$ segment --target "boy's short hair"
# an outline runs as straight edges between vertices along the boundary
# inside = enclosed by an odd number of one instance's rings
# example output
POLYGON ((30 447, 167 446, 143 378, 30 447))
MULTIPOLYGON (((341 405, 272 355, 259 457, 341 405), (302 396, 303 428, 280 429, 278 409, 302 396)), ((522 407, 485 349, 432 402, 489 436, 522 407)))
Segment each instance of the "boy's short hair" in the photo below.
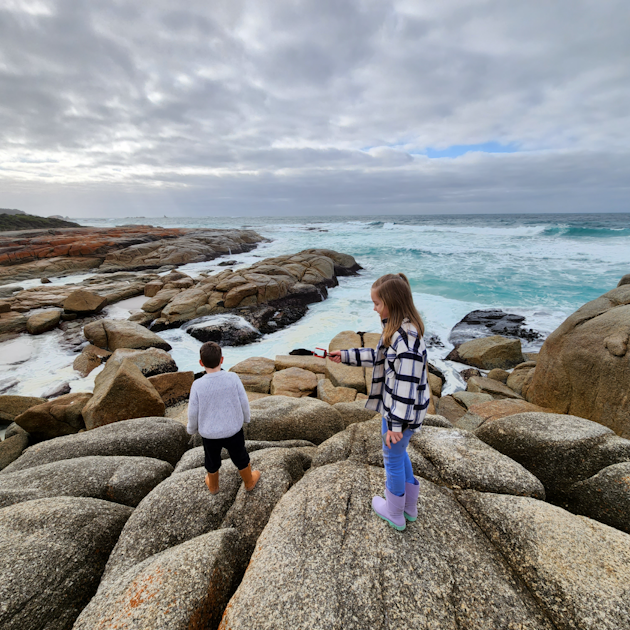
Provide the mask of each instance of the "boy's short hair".
POLYGON ((200 357, 203 364, 206 368, 216 368, 220 363, 222 355, 222 349, 216 342, 208 341, 201 346, 200 351, 200 357))

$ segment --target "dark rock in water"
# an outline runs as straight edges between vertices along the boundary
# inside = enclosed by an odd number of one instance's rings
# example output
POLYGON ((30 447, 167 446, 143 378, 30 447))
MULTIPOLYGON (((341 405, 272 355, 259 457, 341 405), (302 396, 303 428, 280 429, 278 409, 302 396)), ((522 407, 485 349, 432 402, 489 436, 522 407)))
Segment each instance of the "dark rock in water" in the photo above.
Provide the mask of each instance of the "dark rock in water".
POLYGON ((79 614, 96 592, 103 569, 125 523, 133 511, 130 507, 92 498, 57 497, 23 502, 0 510, 0 536, 2 552, 0 556, 0 602, 0 627, 6 630, 18 630, 40 628, 70 629, 79 614))
POLYGON ((304 349, 295 349, 290 352, 289 351, 289 355, 294 356, 310 356, 314 355, 314 352, 310 350, 304 349))
POLYGON ((296 322, 306 314, 308 307, 304 304, 298 304, 294 303, 281 306, 265 306, 255 309, 246 315, 247 319, 263 334, 271 333, 284 328, 296 322))
POLYGON ((225 261, 218 263, 218 266, 232 266, 238 263, 238 261, 234 260, 227 260, 229 261, 225 261))
POLYGON ((65 395, 70 393, 71 389, 69 382, 65 382, 51 387, 46 392, 42 394, 42 398, 50 399, 65 395))
POLYGON ((465 316, 460 322, 455 325, 450 334, 449 341, 456 347, 461 344, 472 339, 497 335, 520 338, 530 342, 543 337, 540 333, 531 329, 527 329, 522 325, 525 320, 523 316, 505 313, 499 309, 473 311, 465 316))
POLYGON ((5 378, 0 380, 0 394, 3 394, 11 389, 19 383, 19 381, 13 378, 5 378))
POLYGON ((430 335, 425 337, 425 343, 427 348, 437 347, 439 348, 443 348, 444 344, 441 340, 438 335, 430 335))
MULTIPOLYGON (((203 342, 213 341, 223 346, 239 346, 248 344, 254 342, 263 335, 253 327, 248 325, 240 317, 231 317, 226 321, 222 321, 219 323, 213 323, 210 321, 206 324, 202 323, 194 324, 186 329, 186 332, 196 339, 203 342)), ((225 320, 224 316, 219 318, 225 320)), ((211 318, 216 320, 216 316, 211 318)))
MULTIPOLYGON (((459 373, 466 382, 473 377, 481 377, 481 372, 476 368, 469 368, 460 371, 459 373)), ((457 359, 448 359, 451 360, 459 360, 457 359)), ((451 356, 449 353, 449 357, 451 356)))
POLYGON ((16 286, 11 287, 0 287, 0 298, 10 298, 16 293, 24 290, 24 287, 16 286))

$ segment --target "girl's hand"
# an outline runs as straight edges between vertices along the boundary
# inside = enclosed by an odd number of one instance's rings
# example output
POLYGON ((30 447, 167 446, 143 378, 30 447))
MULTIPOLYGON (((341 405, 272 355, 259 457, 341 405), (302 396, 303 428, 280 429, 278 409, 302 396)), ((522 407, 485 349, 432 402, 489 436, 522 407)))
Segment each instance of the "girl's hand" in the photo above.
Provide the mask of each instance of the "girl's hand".
POLYGON ((385 439, 385 443, 388 448, 391 448, 390 443, 395 444, 401 440, 403 436, 402 432, 396 432, 388 430, 385 439))
POLYGON ((341 363, 341 352, 340 350, 336 350, 328 353, 328 358, 332 361, 336 363, 341 363))

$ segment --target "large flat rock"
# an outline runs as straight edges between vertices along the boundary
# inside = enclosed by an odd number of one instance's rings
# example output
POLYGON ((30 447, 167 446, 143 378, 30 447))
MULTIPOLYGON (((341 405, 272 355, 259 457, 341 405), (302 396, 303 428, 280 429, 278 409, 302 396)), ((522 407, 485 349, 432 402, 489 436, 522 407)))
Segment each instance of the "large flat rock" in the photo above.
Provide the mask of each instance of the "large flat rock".
POLYGON ((628 628, 630 617, 630 536, 587 518, 573 515, 555 506, 530 498, 483 493, 461 493, 459 498, 474 519, 526 586, 556 628, 586 628, 594 630, 618 630, 628 628))
POLYGON ((5 474, 38 466, 52 462, 86 456, 140 456, 160 459, 174 466, 185 452, 190 437, 182 424, 172 419, 159 417, 147 417, 119 422, 86 432, 57 438, 31 446, 16 460, 4 469, 0 474, 5 474))
POLYGON ((384 470, 348 461, 314 469, 287 492, 277 505, 260 537, 244 578, 226 610, 219 628, 234 630, 258 628, 291 629, 295 628, 361 630, 440 628, 552 630, 553 626, 528 591, 448 491, 421 480, 419 519, 402 533, 394 531, 370 510, 371 496, 383 491, 384 470))
POLYGON ((0 625, 4 630, 38 630, 44 628, 58 630, 70 630, 77 616, 96 592, 107 558, 133 508, 91 498, 57 497, 24 502, 0 509, 0 625))

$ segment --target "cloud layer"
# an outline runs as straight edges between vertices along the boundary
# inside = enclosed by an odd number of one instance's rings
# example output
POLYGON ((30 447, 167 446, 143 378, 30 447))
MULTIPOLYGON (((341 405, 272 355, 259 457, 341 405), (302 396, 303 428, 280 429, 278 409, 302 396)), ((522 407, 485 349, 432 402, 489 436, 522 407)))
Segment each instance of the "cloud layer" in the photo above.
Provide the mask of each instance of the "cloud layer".
POLYGON ((43 214, 82 216, 150 214, 357 214, 423 212, 630 211, 630 105, 630 5, 624 1, 559 0, 550 4, 519 0, 451 0, 445 3, 414 0, 235 0, 213 3, 190 0, 184 10, 165 0, 140 3, 124 0, 0 0, 0 205, 43 214), (462 145, 510 147, 507 153, 469 152, 455 158, 428 158, 462 145))

